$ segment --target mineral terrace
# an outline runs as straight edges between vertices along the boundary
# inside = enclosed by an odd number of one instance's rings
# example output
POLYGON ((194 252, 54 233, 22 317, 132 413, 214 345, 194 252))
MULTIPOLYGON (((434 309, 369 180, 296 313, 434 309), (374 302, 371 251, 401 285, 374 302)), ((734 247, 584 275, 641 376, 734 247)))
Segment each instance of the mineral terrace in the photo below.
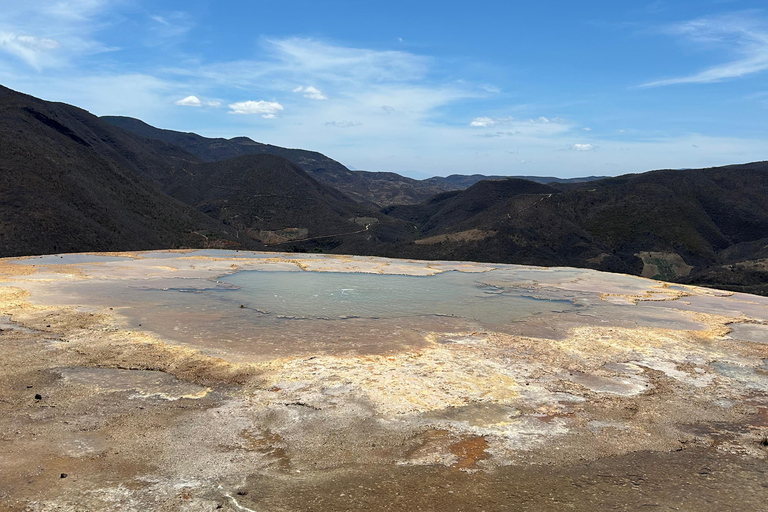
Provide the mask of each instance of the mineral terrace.
POLYGON ((33 257, 0 262, 0 510, 240 511, 339 510, 616 510, 765 511, 768 497, 768 299, 580 269, 223 251, 181 251, 33 257))

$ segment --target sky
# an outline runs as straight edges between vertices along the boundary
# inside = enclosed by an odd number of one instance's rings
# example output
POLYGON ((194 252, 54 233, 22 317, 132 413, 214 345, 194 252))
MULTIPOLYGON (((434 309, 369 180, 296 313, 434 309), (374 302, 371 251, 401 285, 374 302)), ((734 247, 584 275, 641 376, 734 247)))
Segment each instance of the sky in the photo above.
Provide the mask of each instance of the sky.
POLYGON ((714 0, 680 1, 505 1, 465 2, 298 0, 289 1, 0 0, 0 84, 22 92, 83 107, 96 115, 129 115, 161 128, 195 132, 208 137, 246 136, 263 143, 319 151, 354 169, 395 172, 416 178, 462 174, 574 176, 623 174, 661 168, 696 168, 768 159, 768 5, 764 1, 714 0))

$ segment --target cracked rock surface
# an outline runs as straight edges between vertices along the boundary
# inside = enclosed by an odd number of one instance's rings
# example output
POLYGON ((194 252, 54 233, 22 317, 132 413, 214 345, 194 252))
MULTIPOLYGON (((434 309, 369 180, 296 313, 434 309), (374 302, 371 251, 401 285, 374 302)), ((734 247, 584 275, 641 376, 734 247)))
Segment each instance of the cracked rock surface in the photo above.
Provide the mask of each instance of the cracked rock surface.
POLYGON ((768 493, 768 298, 578 269, 398 260, 381 258, 222 251, 157 251, 102 255, 67 255, 0 260, 0 511, 159 510, 176 511, 233 510, 638 510, 765 510, 768 493))

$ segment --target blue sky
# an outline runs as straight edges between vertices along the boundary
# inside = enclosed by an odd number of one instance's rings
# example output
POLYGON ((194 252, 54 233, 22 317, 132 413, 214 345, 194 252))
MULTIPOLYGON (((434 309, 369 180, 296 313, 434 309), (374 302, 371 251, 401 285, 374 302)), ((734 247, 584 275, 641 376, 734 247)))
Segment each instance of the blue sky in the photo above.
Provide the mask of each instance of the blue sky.
POLYGON ((768 5, 763 1, 714 0, 627 2, 605 1, 577 2, 467 2, 253 1, 35 0, 0 0, 0 83, 38 97, 75 104, 96 114, 135 116, 159 127, 226 137, 245 135, 261 142, 320 151, 354 169, 393 171, 416 177, 462 173, 556 175, 612 175, 661 168, 700 167, 768 159, 768 5))

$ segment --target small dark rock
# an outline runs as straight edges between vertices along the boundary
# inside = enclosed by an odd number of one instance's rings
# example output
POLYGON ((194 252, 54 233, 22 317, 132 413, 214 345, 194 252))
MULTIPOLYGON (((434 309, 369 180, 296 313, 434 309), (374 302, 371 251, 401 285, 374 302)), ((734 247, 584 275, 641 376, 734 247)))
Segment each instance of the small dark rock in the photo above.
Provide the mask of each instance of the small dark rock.
POLYGON ((27 385, 26 387, 28 388, 26 389, 30 389, 34 386, 32 385, 27 385))
POLYGON ((241 303, 240 308, 245 308, 245 305, 242 305, 241 303))
POLYGON ((61 473, 60 478, 65 479, 63 478, 67 478, 68 474, 66 473, 61 473))
POLYGON ((40 394, 36 394, 35 397, 36 400, 40 400, 42 399, 42 395, 40 394))
POLYGON ((239 490, 241 491, 237 491, 237 494, 241 496, 245 496, 248 495, 248 491, 246 490, 239 490))

